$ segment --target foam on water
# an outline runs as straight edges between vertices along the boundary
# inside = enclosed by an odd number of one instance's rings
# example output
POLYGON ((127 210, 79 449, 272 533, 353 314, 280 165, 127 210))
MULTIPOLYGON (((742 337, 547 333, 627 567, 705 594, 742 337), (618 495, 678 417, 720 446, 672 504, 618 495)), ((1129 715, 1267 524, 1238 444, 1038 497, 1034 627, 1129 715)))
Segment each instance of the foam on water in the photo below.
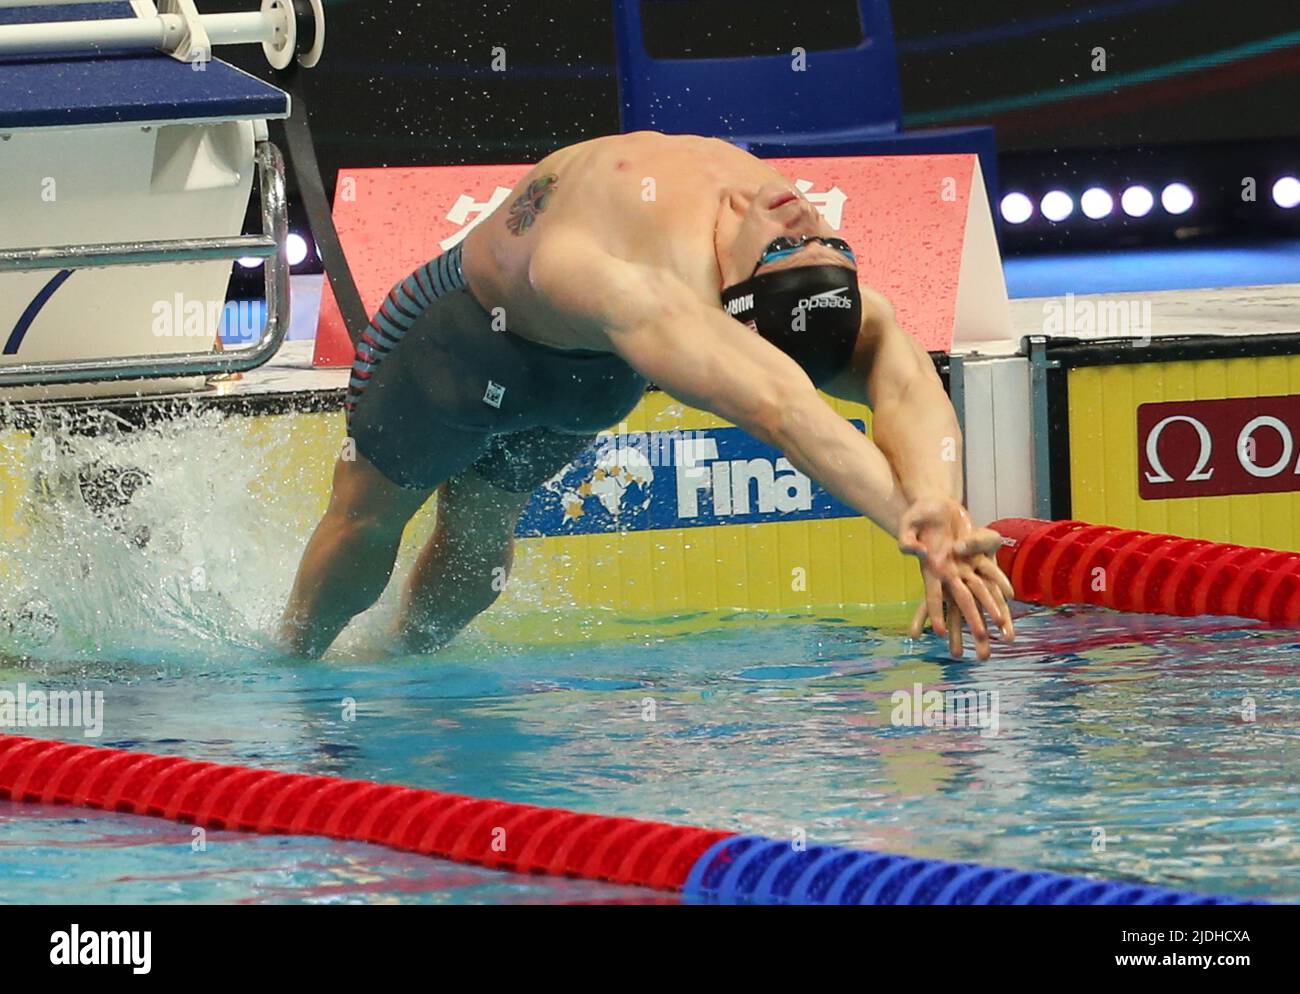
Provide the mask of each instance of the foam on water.
MULTIPOLYGON (((196 410, 145 428, 127 425, 105 412, 47 416, 37 427, 33 444, 0 451, 0 458, 21 460, 34 485, 19 510, 25 533, 5 551, 15 580, 0 590, 0 656, 50 663, 128 659, 164 665, 257 659, 276 655, 270 642, 303 549, 321 507, 304 481, 290 478, 277 493, 266 481, 284 476, 276 446, 267 444, 266 427, 255 420, 196 410)), ((395 598, 388 597, 341 638, 336 653, 344 658, 378 654, 395 615, 395 598)), ((278 423, 292 431, 291 418, 278 423)), ((322 465, 333 455, 322 450, 322 465)))

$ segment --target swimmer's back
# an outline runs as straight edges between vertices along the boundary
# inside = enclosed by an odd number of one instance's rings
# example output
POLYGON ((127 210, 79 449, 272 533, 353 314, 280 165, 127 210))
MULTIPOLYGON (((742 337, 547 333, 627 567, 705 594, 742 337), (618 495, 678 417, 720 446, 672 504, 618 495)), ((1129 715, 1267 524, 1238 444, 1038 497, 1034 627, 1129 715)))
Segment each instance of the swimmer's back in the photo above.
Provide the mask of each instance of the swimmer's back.
POLYGON ((535 253, 551 239, 574 231, 619 259, 668 268, 695 288, 703 299, 716 298, 719 284, 713 233, 722 190, 748 184, 759 185, 779 175, 758 159, 719 139, 639 132, 590 140, 552 153, 531 169, 491 217, 474 229, 465 241, 465 269, 472 291, 486 309, 502 308, 509 327, 523 337, 561 348, 605 349, 599 329, 582 328, 553 310, 529 282, 529 268, 535 253))

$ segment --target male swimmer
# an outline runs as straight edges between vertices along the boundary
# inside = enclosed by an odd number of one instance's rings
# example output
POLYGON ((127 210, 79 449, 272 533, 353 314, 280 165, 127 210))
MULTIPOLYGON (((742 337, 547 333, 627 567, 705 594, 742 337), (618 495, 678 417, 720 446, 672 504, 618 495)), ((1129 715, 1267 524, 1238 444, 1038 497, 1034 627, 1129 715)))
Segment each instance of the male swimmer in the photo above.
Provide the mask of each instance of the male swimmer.
POLYGON ((901 551, 919 557, 927 595, 912 624, 916 636, 926 618, 960 656, 962 621, 970 627, 980 659, 989 656, 989 621, 1011 639, 1010 585, 993 558, 1001 538, 989 529, 974 529, 963 507, 959 426, 929 357, 900 327, 884 297, 857 284, 854 254, 791 183, 762 161, 721 140, 644 132, 586 141, 548 155, 523 178, 506 203, 456 246, 394 286, 357 346, 347 402, 348 429, 356 457, 336 462, 329 508, 309 541, 282 621, 281 640, 294 653, 318 656, 387 586, 405 525, 437 490, 437 524, 405 587, 398 629, 404 648, 415 653, 440 648, 496 599, 512 563, 514 527, 531 493, 636 406, 649 380, 690 406, 711 411, 782 452, 794 466, 897 538, 901 551), (874 441, 857 430, 819 397, 818 388, 835 397, 871 404, 874 441))

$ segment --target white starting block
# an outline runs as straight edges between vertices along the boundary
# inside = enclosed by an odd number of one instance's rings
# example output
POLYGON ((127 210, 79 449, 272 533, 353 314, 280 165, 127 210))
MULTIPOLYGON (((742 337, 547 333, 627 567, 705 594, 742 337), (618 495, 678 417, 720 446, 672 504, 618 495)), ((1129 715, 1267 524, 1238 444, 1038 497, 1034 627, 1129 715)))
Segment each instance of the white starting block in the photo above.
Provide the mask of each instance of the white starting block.
POLYGON ((140 0, 70 4, 39 0, 0 0, 0 386, 207 375, 251 369, 272 357, 288 329, 289 271, 284 249, 288 234, 283 160, 267 136, 266 121, 289 116, 289 94, 210 56, 212 44, 260 43, 275 66, 316 64, 325 40, 321 0, 265 0, 255 14, 199 15, 192 0, 140 0), (234 258, 265 258, 267 318, 263 334, 253 346, 214 353, 234 258), (260 184, 262 235, 240 236, 255 171, 260 184))

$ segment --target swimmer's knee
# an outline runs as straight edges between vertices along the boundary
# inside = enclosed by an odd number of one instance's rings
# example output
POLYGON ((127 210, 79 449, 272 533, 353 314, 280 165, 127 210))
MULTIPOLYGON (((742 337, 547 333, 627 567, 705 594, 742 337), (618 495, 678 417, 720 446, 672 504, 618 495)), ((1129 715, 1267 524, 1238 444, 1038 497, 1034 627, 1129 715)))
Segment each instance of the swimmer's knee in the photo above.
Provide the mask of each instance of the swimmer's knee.
POLYGON ((330 508, 321 524, 332 532, 337 542, 353 549, 378 552, 391 549, 394 553, 401 540, 406 521, 363 511, 330 508))

